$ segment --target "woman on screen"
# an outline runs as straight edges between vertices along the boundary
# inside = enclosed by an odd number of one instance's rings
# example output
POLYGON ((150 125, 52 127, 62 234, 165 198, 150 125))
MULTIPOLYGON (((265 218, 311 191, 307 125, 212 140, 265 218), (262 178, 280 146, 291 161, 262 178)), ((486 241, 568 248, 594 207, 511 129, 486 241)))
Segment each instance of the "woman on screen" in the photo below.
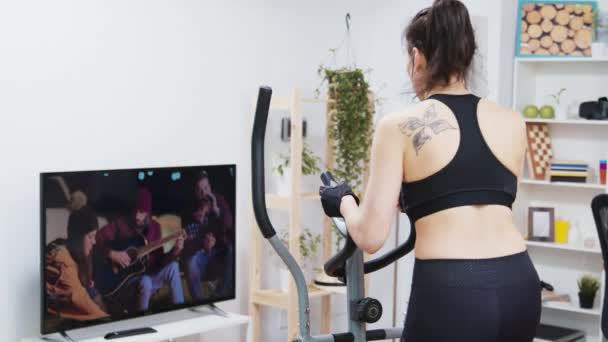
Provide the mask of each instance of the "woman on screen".
POLYGON ((47 246, 45 271, 46 275, 46 290, 47 296, 46 300, 48 312, 64 318, 79 320, 90 320, 102 318, 107 316, 101 297, 95 288, 92 278, 92 251, 96 242, 95 238, 98 227, 97 216, 89 207, 84 207, 71 213, 68 220, 67 231, 67 239, 59 239, 52 242, 47 246))

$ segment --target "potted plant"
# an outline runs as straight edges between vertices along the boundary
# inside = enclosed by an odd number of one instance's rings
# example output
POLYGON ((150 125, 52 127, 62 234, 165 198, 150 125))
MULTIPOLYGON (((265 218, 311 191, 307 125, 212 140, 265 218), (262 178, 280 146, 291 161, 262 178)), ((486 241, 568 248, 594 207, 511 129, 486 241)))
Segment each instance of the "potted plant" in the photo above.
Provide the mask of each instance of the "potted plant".
MULTIPOLYGON (((300 265, 304 273, 307 284, 311 284, 314 278, 314 274, 319 271, 318 265, 318 253, 320 249, 321 241, 321 236, 318 234, 312 234, 308 228, 305 228, 299 238, 300 257, 301 255, 300 265)), ((280 288, 285 291, 288 291, 289 281, 291 278, 291 274, 282 261, 279 265, 280 288)), ((283 231, 280 235, 280 239, 287 248, 289 244, 289 235, 287 231, 283 231)))
POLYGON ((579 294, 578 292, 579 297, 580 307, 589 309, 593 308, 594 301, 596 293, 600 286, 599 280, 594 277, 589 275, 585 275, 578 280, 579 294))
MULTIPOLYGON (((272 170, 277 173, 277 194, 284 196, 289 196, 291 189, 291 178, 290 157, 289 155, 279 154, 272 170)), ((304 142, 302 152, 302 173, 304 176, 315 175, 321 171, 320 169, 321 159, 316 155, 314 153, 307 143, 304 142)))
POLYGON ((555 93, 547 95, 551 98, 554 105, 550 105, 546 104, 541 107, 539 111, 540 118, 545 119, 565 119, 566 110, 562 109, 562 103, 561 98, 563 94, 566 90, 566 88, 562 88, 555 93))

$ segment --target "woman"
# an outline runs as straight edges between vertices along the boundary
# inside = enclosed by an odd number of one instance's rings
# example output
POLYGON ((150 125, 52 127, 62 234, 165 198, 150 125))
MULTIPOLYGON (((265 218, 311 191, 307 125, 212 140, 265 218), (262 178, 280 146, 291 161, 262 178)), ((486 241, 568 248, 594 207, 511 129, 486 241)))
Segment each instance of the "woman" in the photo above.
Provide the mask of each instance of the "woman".
POLYGON ((57 240, 47 245, 46 262, 46 282, 48 311, 61 317, 79 320, 91 320, 107 317, 101 297, 95 288, 92 278, 92 256, 98 224, 96 215, 90 208, 86 206, 71 213, 68 220, 67 231, 67 240, 57 240))
POLYGON ((467 8, 458 0, 436 0, 430 8, 423 9, 410 22, 402 35, 408 54, 407 70, 420 103, 404 111, 386 116, 377 125, 371 153, 370 177, 365 198, 360 204, 347 184, 321 189, 323 205, 328 216, 344 216, 351 237, 359 247, 369 253, 375 253, 386 241, 402 188, 402 208, 408 215, 417 235, 412 288, 402 340, 409 342, 476 341, 532 341, 540 316, 540 281, 528 255, 523 238, 513 221, 511 206, 514 200, 525 153, 525 124, 519 114, 470 93, 464 82, 477 48, 467 8))

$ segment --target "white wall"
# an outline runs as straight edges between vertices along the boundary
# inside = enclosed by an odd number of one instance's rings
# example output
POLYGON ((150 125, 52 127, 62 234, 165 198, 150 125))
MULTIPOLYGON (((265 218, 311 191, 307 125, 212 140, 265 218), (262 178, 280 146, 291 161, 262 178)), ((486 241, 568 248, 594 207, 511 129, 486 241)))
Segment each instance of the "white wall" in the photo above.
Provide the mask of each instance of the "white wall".
MULTIPOLYGON (((262 35, 260 12, 263 7, 259 1, 137 1, 16 1, 0 3, 0 145, 2 160, 0 203, 2 207, 1 225, 3 236, 0 326, 1 340, 8 341, 38 333, 39 291, 39 268, 38 175, 40 171, 238 163, 237 203, 238 251, 238 299, 224 305, 227 309, 245 312, 247 307, 247 246, 249 232, 246 217, 249 201, 249 163, 248 148, 250 131, 246 116, 251 110, 251 98, 261 80, 261 55, 259 51, 262 35)), ((238 333, 224 336, 233 342, 240 339, 238 333)))
MULTIPOLYGON (((2 158, 0 204, 0 224, 3 228, 5 245, 0 256, 5 277, 0 286, 0 335, 8 340, 37 333, 39 324, 38 177, 40 171, 232 163, 238 163, 237 239, 238 299, 223 306, 230 310, 246 312, 248 299, 249 210, 249 140, 252 99, 259 84, 272 84, 276 94, 285 94, 297 85, 308 97, 320 83, 316 72, 320 63, 328 64, 328 50, 337 46, 344 37, 344 14, 352 13, 351 30, 358 66, 371 69, 371 87, 386 101, 378 110, 378 116, 405 106, 412 98, 402 94, 408 84, 401 47, 401 31, 409 18, 420 9, 431 4, 431 0, 369 2, 361 0, 321 1, 240 0, 224 1, 90 1, 86 2, 27 0, 0 3, 0 149, 2 158)), ((379 297, 385 306, 384 326, 392 324, 393 298, 385 285, 393 282, 391 269, 372 275, 370 295, 379 297)), ((324 108, 320 105, 311 105, 304 109, 310 125, 308 141, 316 151, 323 151, 324 108)), ((474 15, 487 18, 490 36, 498 35, 503 24, 502 13, 480 0, 465 1, 474 15)), ((504 84, 499 80, 501 42, 491 42, 488 65, 490 91, 497 99, 504 84)), ((400 290, 397 302, 397 324, 401 324, 406 305, 412 261, 410 256, 400 266, 400 290)), ((275 309, 264 312, 265 340, 275 340, 282 336, 280 315, 275 309)), ((345 305, 337 297, 334 301, 332 331, 345 330, 345 305)), ((271 119, 268 140, 276 150, 287 151, 287 144, 278 142, 278 116, 271 119)), ((319 230, 321 213, 318 207, 306 208, 306 216, 315 217, 304 224, 319 230)), ((400 241, 406 237, 409 225, 402 215, 400 241)), ((238 335, 221 335, 226 342, 240 340, 238 335)), ((286 219, 274 214, 278 227, 286 219)), ((306 184, 314 188, 317 180, 309 179, 306 184)), ((338 57, 338 66, 345 62, 343 57, 338 57)), ((320 326, 315 316, 312 327, 320 326)), ((384 249, 395 243, 392 238, 384 249)), ((275 280, 267 276, 266 284, 275 280)))

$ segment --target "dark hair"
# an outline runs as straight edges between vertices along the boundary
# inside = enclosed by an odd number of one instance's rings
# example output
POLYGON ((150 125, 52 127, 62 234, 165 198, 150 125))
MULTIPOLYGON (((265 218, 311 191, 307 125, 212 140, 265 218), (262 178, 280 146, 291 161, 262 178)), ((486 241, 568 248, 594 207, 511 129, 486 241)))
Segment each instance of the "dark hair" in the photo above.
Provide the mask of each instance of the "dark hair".
POLYGON ((202 170, 197 173, 195 178, 195 182, 198 182, 204 179, 209 179, 209 175, 208 174, 205 170, 202 170))
POLYGON ((411 57, 413 48, 417 48, 425 57, 427 61, 426 72, 420 81, 420 89, 425 93, 437 86, 444 86, 449 84, 451 77, 455 76, 463 80, 472 62, 476 47, 475 38, 468 11, 464 4, 457 0, 435 0, 432 6, 424 9, 417 13, 404 31, 402 37, 408 53, 411 57))
POLYGON ((78 267, 78 276, 83 286, 88 287, 90 282, 92 279, 92 255, 86 256, 84 250, 84 237, 89 233, 98 229, 98 224, 97 217, 94 211, 89 207, 86 206, 71 213, 68 220, 66 246, 71 255, 78 267))

